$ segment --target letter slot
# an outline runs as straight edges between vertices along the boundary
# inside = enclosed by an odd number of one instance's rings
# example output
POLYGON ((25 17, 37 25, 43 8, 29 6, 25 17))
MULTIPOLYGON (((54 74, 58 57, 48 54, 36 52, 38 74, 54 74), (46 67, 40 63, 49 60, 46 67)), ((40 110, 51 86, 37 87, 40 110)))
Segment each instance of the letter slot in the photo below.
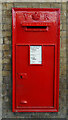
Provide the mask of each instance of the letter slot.
POLYGON ((49 27, 47 26, 25 26, 23 27, 25 31, 40 31, 38 32, 48 31, 49 29, 49 27))

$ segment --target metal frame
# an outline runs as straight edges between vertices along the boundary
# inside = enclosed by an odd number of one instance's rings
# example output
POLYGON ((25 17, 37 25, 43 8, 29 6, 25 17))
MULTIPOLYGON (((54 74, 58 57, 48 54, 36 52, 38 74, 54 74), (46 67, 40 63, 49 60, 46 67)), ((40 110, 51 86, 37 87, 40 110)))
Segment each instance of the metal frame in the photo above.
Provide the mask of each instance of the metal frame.
MULTIPOLYGON (((12 107, 13 105, 12 110, 14 112, 58 112, 59 104, 59 65, 60 51, 60 9, 58 8, 53 8, 55 9, 51 8, 12 8, 12 75, 13 81, 12 79, 13 84, 12 82, 12 89, 13 87, 12 91, 13 89, 12 94, 13 97, 12 98, 12 107), (31 110, 32 109, 29 110, 25 110, 27 111, 17 108, 19 109, 15 108, 15 95, 16 97, 15 91, 16 93, 15 88, 15 80, 16 74, 15 76, 16 66, 15 62, 16 58, 15 60, 16 56, 15 58, 16 54, 16 45, 20 45, 20 44, 17 44, 15 42, 16 37, 15 34, 16 31, 15 30, 16 25, 15 27, 16 19, 15 18, 16 14, 15 11, 20 11, 18 10, 22 11, 23 10, 24 11, 25 10, 29 11, 28 10, 32 11, 33 10, 37 10, 37 11, 41 10, 42 11, 46 10, 55 11, 53 10, 59 11, 59 22, 58 26, 59 24, 58 33, 58 42, 59 40, 57 47, 55 44, 55 79, 54 86, 55 84, 54 91, 54 107, 48 107, 43 110, 41 109, 39 109, 35 110, 37 109, 33 110, 35 109, 31 110), (56 58, 58 58, 57 63, 58 67, 56 69, 56 58), (58 48, 58 52, 57 54, 57 50, 58 48), (56 72, 57 70, 57 74, 56 72)), ((44 44, 41 45, 40 43, 41 47, 42 45, 42 50, 44 45, 44 44)), ((21 44, 22 45, 23 45, 25 44, 21 44)), ((43 55, 42 56, 43 58, 43 55)), ((43 60, 42 61, 43 63, 43 60)))

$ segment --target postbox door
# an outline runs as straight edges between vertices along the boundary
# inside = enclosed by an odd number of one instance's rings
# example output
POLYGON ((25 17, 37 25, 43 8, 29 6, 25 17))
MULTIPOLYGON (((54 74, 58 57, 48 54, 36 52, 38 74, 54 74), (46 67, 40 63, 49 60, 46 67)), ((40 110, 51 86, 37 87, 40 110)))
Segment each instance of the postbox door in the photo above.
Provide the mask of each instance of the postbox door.
POLYGON ((48 107, 53 107, 54 105, 54 80, 55 68, 54 64, 55 60, 55 46, 51 45, 53 46, 46 45, 42 46, 38 46, 42 48, 41 51, 41 64, 30 64, 30 47, 32 46, 26 45, 27 46, 23 45, 19 46, 17 44, 16 49, 16 108, 23 108, 24 110, 24 106, 26 108, 30 107, 34 107, 36 108, 41 107, 39 108, 48 107))

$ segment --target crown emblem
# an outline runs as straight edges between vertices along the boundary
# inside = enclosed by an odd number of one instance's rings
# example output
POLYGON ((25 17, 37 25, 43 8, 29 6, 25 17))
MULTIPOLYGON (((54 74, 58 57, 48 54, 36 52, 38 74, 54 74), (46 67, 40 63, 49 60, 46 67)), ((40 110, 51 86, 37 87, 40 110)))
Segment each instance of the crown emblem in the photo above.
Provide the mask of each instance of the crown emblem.
POLYGON ((35 20, 39 20, 40 18, 40 14, 38 12, 34 12, 36 13, 32 14, 32 19, 35 20))

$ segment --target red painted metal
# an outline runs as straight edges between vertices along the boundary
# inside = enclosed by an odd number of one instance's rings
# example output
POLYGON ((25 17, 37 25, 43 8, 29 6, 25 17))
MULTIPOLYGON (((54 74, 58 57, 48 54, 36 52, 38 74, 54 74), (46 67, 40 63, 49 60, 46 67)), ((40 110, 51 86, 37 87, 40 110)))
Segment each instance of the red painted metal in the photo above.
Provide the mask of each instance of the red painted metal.
POLYGON ((13 112, 58 112, 59 104, 59 65, 60 45, 60 9, 56 8, 57 9, 43 8, 13 8, 12 11, 12 63, 13 69, 12 67, 13 79, 13 112), (42 63, 40 64, 30 64, 30 46, 41 46, 42 48, 42 63))

